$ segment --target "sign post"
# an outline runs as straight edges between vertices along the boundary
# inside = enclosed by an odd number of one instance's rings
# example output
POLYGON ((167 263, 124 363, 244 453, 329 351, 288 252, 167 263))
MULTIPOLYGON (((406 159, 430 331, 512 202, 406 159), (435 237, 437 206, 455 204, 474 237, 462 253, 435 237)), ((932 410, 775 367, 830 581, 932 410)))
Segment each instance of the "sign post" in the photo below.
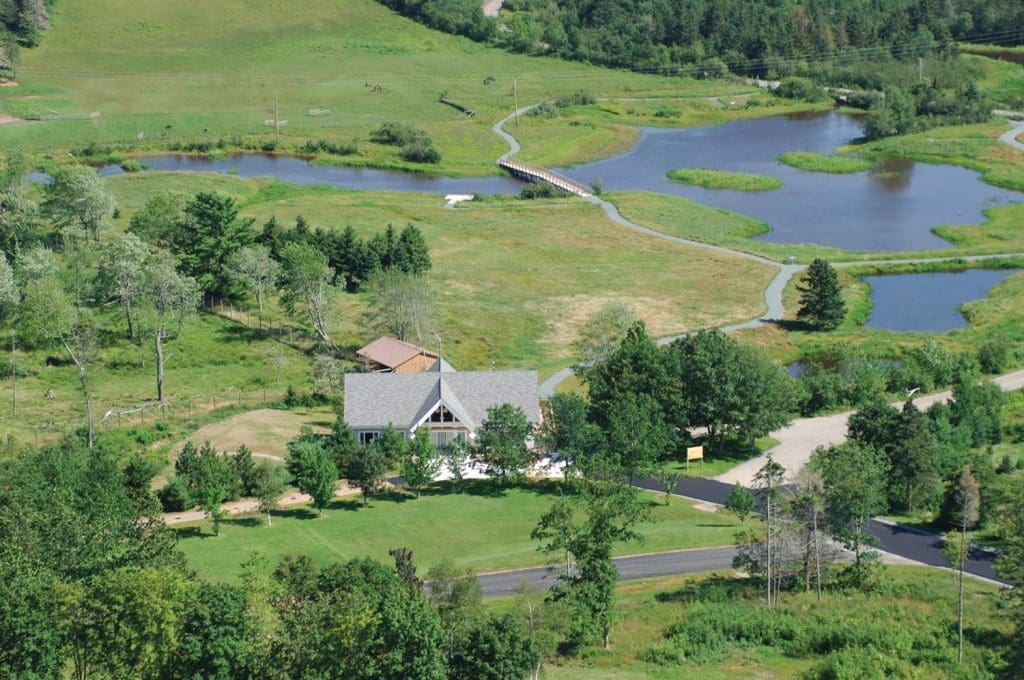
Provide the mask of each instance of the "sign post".
POLYGON ((689 462, 692 460, 700 460, 702 465, 704 454, 703 446, 696 446, 686 448, 686 469, 689 470, 689 462))

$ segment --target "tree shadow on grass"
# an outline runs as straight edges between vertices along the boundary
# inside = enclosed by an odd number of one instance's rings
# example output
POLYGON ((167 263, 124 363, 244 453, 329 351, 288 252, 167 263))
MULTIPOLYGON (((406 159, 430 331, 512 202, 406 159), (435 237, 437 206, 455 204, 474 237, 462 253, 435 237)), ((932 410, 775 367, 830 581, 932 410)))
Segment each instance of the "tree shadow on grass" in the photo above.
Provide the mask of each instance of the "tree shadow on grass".
POLYGON ((238 517, 236 518, 227 518, 220 521, 224 525, 229 525, 243 527, 250 527, 259 526, 264 523, 264 519, 261 517, 238 517))
POLYGON ((228 343, 251 343, 269 339, 271 338, 270 334, 255 328, 250 328, 237 324, 230 324, 218 328, 216 332, 218 339, 228 343))
POLYGON ((199 539, 216 538, 212 532, 212 528, 204 526, 188 526, 174 529, 178 536, 179 540, 199 538, 199 539))
MULTIPOLYGON (((315 508, 301 507, 292 507, 274 511, 274 516, 282 518, 304 520, 315 519, 321 516, 315 508)), ((329 508, 336 507, 332 503, 329 508)))
POLYGON ((657 593, 654 598, 661 603, 681 602, 685 603, 698 602, 722 602, 740 599, 754 590, 757 583, 748 579, 737 579, 717 576, 693 583, 688 583, 680 588, 657 593))

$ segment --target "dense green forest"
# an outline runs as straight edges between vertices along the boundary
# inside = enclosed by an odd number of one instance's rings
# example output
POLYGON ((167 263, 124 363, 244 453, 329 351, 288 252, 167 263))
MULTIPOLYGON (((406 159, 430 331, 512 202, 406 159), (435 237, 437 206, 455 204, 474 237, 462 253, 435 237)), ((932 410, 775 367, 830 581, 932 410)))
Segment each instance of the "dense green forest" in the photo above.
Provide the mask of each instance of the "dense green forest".
POLYGON ((823 57, 834 55, 844 60, 917 58, 955 40, 979 39, 1010 44, 1024 39, 1024 5, 1013 0, 996 0, 982 3, 965 0, 892 0, 675 0, 505 0, 500 20, 486 19, 477 0, 382 0, 389 7, 439 29, 480 40, 491 39, 517 52, 550 54, 610 66, 638 69, 689 68, 698 74, 728 67, 730 71, 762 76, 795 74, 823 57))

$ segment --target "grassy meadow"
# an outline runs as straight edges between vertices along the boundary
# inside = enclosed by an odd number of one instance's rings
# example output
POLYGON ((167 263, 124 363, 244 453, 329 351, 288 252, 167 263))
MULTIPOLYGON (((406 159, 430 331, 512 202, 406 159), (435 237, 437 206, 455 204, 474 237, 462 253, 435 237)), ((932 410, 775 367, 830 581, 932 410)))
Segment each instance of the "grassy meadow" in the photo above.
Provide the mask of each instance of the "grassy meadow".
MULTIPOLYGON (((219 581, 235 581, 240 565, 254 549, 264 554, 272 567, 285 555, 307 554, 319 565, 365 555, 389 563, 388 551, 397 547, 410 547, 423 571, 445 558, 475 572, 543 565, 548 558, 537 550, 538 542, 530 540, 530 533, 559 493, 560 482, 542 482, 501 489, 487 481, 466 481, 464 493, 453 493, 447 483, 419 498, 396 491, 372 500, 365 509, 359 497, 336 499, 320 518, 314 509, 294 506, 274 514, 272 527, 267 527, 265 515, 227 519, 221 525, 220 536, 213 536, 208 522, 177 526, 179 547, 202 577, 219 581)), ((696 509, 692 502, 677 497, 666 507, 660 494, 644 493, 650 503, 651 519, 638 527, 646 542, 621 545, 618 554, 730 545, 741 522, 728 512, 696 509)))
MULTIPOLYGON (((722 256, 668 243, 626 230, 607 220, 599 207, 573 199, 530 200, 505 197, 464 204, 457 210, 446 209, 438 196, 298 187, 222 176, 171 175, 176 181, 190 184, 195 191, 210 182, 219 190, 239 198, 243 215, 254 217, 258 226, 273 216, 288 226, 301 214, 314 227, 337 229, 350 225, 363 234, 374 233, 392 222, 398 229, 411 222, 421 229, 431 247, 433 267, 428 276, 437 290, 445 352, 459 369, 487 368, 493 360, 499 366, 516 366, 543 369, 565 364, 570 357, 569 347, 586 317, 610 300, 629 302, 657 336, 750 318, 762 311, 762 292, 774 273, 771 268, 735 257, 722 256), (719 281, 713 291, 702 284, 710 276, 719 281)), ((135 210, 151 193, 164 187, 163 176, 140 174, 113 177, 107 184, 128 209, 135 210)), ((368 333, 360 319, 366 303, 362 295, 343 295, 339 303, 337 333, 345 346, 358 347, 368 333)))
MULTIPOLYGON (((0 148, 74 149, 93 144, 156 150, 176 141, 215 141, 221 137, 233 144, 261 144, 274 138, 265 122, 272 119, 276 94, 283 126, 280 150, 291 151, 310 138, 345 143, 359 139, 359 154, 335 159, 344 163, 399 167, 452 174, 494 174, 494 159, 506 149, 489 127, 513 109, 513 88, 522 106, 584 90, 598 97, 706 97, 725 92, 750 92, 750 87, 681 78, 640 75, 551 59, 520 56, 431 30, 395 14, 373 0, 327 3, 305 0, 284 4, 277 0, 242 0, 123 3, 117 0, 57 3, 52 10, 53 27, 37 49, 26 50, 18 74, 20 86, 0 89, 0 112, 22 117, 100 113, 95 120, 53 120, 0 127, 0 148), (395 149, 366 142, 367 134, 385 120, 407 121, 429 131, 444 159, 439 166, 419 166, 399 160, 395 149), (476 111, 473 119, 437 101, 443 91, 451 99, 476 111), (366 84, 381 86, 378 93, 366 84)), ((579 161, 611 144, 622 143, 624 131, 603 125, 593 142, 561 138, 569 121, 554 124, 559 133, 526 140, 528 152, 533 144, 559 143, 542 153, 559 164, 579 161)))
MULTIPOLYGON (((729 574, 685 575, 621 584, 617 587, 619 619, 612 627, 610 649, 586 648, 575 658, 560 658, 545 668, 545 677, 555 680, 662 680, 697 677, 707 680, 730 680, 738 677, 761 678, 797 678, 824 657, 817 654, 788 654, 780 648, 739 642, 730 645, 723 655, 704 660, 654 663, 650 661, 651 649, 663 642, 669 625, 687 618, 688 612, 700 598, 722 598, 724 593, 732 592, 725 600, 736 603, 752 616, 764 611, 758 590, 729 574)), ((927 631, 939 637, 935 642, 946 650, 946 662, 933 658, 917 669, 927 678, 948 677, 956 662, 956 583, 947 572, 922 567, 887 566, 881 578, 882 585, 876 593, 827 592, 819 605, 813 593, 784 593, 775 615, 777 620, 810 622, 814 618, 840 617, 846 629, 886 626, 901 630, 927 631)), ((1010 625, 1000 601, 999 588, 969 579, 965 580, 965 674, 982 669, 992 647, 1005 646, 1010 625)), ((491 608, 502 610, 515 606, 512 597, 489 602, 491 608)), ((871 636, 883 649, 891 643, 890 638, 871 636)))

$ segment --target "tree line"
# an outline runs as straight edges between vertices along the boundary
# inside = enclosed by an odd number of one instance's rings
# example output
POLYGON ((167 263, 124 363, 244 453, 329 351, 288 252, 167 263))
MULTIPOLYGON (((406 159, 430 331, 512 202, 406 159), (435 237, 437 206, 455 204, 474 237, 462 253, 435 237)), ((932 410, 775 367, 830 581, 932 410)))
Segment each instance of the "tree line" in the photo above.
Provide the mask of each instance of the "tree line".
POLYGON ((1024 9, 1011 0, 979 4, 967 1, 903 0, 878 4, 864 0, 788 0, 782 3, 759 0, 643 0, 570 0, 553 4, 537 0, 510 0, 502 4, 502 18, 489 20, 475 3, 449 0, 382 0, 387 6, 438 29, 480 40, 493 40, 514 51, 547 54, 614 67, 652 69, 688 66, 696 73, 726 65, 734 72, 762 75, 792 75, 791 63, 833 56, 835 61, 863 58, 857 51, 865 48, 873 58, 887 54, 900 59, 922 56, 934 47, 970 36, 1004 32, 1007 27, 1024 25, 1024 9))

